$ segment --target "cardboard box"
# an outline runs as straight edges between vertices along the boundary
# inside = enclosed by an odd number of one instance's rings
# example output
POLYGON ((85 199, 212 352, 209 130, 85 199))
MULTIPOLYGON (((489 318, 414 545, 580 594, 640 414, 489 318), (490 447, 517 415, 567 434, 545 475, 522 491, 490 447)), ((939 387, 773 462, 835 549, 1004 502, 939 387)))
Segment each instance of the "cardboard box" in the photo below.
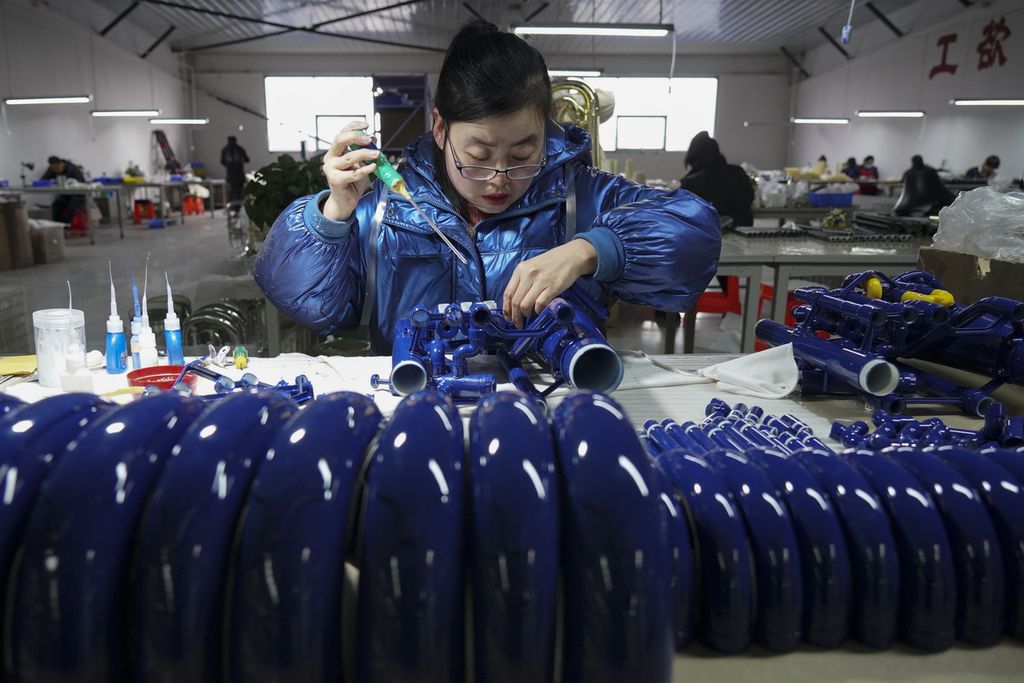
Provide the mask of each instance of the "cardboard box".
POLYGON ((34 257, 34 261, 36 265, 51 263, 65 259, 65 242, 63 225, 31 228, 31 239, 34 257))
POLYGON ((7 241, 12 264, 14 269, 31 267, 35 265, 28 216, 25 204, 19 200, 15 202, 5 202, 0 205, 0 211, 3 215, 3 222, 5 226, 7 241))
POLYGON ((919 253, 919 264, 921 268, 936 275, 948 291, 952 293, 958 303, 969 304, 987 296, 999 296, 1024 301, 1024 264, 990 259, 974 255, 946 251, 929 247, 922 247, 919 253))

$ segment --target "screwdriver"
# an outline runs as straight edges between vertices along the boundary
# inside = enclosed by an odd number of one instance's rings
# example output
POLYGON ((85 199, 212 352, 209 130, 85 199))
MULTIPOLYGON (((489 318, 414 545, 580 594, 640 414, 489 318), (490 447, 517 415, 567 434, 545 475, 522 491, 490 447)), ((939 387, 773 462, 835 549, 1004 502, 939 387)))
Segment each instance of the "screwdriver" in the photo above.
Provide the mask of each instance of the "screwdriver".
MULTIPOLYGON (((405 181, 383 153, 379 152, 376 161, 376 168, 373 173, 388 187, 408 200, 419 214, 450 249, 463 265, 469 265, 465 257, 452 242, 428 216, 412 197, 406 186, 405 181)), ((352 152, 361 149, 359 145, 352 144, 348 147, 352 152)), ((377 148, 372 142, 363 147, 370 149, 377 150, 377 148)))

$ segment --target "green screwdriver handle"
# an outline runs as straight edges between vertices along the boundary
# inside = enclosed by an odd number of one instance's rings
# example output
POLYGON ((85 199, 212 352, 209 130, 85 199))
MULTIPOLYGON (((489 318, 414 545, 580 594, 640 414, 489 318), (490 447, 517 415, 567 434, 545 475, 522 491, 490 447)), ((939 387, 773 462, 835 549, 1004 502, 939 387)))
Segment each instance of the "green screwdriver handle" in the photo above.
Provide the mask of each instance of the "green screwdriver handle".
MULTIPOLYGON (((377 158, 374 162, 377 166, 373 173, 388 187, 399 191, 396 185, 404 188, 404 181, 402 177, 383 153, 379 151, 377 158)), ((362 146, 352 144, 348 146, 351 151, 356 151, 363 148, 377 150, 377 147, 372 143, 362 146)))

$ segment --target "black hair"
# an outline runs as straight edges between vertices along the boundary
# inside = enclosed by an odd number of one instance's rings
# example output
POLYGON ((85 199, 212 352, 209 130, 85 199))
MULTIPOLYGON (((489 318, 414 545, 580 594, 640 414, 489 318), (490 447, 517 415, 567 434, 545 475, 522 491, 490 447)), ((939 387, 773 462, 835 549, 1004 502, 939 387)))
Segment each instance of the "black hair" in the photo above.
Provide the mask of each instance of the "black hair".
POLYGON ((985 160, 984 164, 989 166, 994 169, 998 169, 1000 165, 1000 158, 995 155, 990 155, 985 160))
POLYGON ((913 169, 919 169, 924 168, 925 164, 921 155, 914 155, 911 160, 911 165, 913 169))
POLYGON ((62 161, 61 157, 56 156, 52 155, 48 158, 48 163, 49 165, 53 165, 58 163, 62 161))
POLYGON ((823 162, 827 162, 827 159, 825 155, 823 154, 819 157, 818 161, 820 162, 825 161, 823 162))
POLYGON ((855 157, 851 157, 847 159, 846 164, 846 165, 850 166, 854 166, 857 163, 855 157))
MULTIPOLYGON (((492 116, 509 114, 525 109, 534 110, 542 122, 548 120, 552 107, 551 86, 546 64, 539 51, 514 34, 502 32, 492 23, 476 20, 465 24, 453 38, 447 50, 439 76, 434 103, 445 126, 458 122, 469 122, 492 116)), ((442 188, 458 208, 463 204, 447 176, 444 151, 435 145, 433 152, 435 171, 442 188)))
POLYGON ((725 159, 720 151, 720 147, 717 141, 711 137, 707 131, 700 131, 691 139, 686 152, 685 161, 686 165, 699 170, 716 162, 720 159, 724 163, 725 159))
POLYGON ((870 155, 864 156, 864 160, 865 165, 869 160, 873 162, 875 158, 874 156, 869 154, 870 155))

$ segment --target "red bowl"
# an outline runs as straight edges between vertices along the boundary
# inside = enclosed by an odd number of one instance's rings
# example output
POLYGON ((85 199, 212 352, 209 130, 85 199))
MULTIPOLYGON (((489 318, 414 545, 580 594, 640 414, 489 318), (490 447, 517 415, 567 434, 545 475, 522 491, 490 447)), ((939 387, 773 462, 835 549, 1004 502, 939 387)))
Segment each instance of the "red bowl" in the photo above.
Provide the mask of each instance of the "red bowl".
MULTIPOLYGON (((155 386, 164 391, 172 389, 177 378, 185 366, 181 365, 170 365, 166 366, 154 366, 131 371, 126 374, 130 386, 137 387, 155 386)), ((183 381, 194 391, 198 377, 190 373, 185 376, 183 381)))

